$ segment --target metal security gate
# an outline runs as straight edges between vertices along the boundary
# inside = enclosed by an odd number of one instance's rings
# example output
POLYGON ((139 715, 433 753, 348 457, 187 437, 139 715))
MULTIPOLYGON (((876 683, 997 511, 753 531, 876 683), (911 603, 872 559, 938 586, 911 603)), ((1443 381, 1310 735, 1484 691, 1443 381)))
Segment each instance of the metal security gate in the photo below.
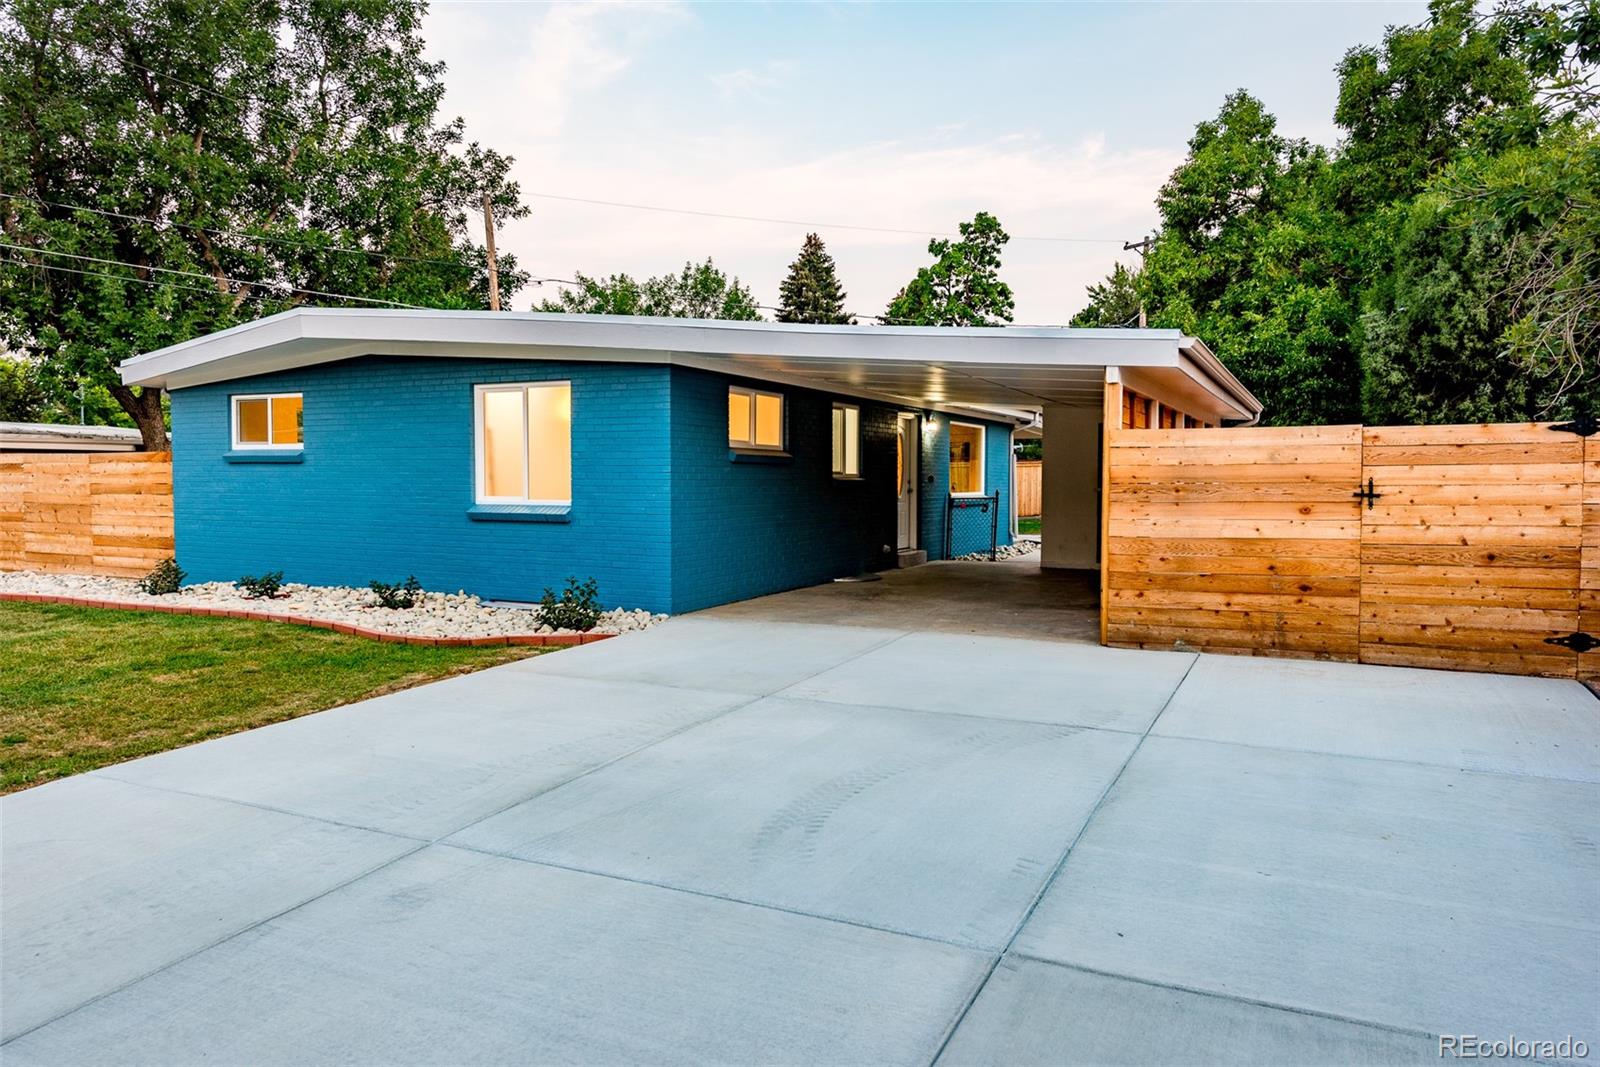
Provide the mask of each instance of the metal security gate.
POLYGON ((1586 425, 1517 424, 1382 428, 1342 427, 1216 430, 1112 430, 1107 447, 1109 506, 1104 583, 1106 643, 1153 648, 1187 647, 1258 654, 1300 655, 1375 663, 1573 677, 1600 677, 1600 437, 1580 437, 1586 425))
POLYGON ((945 517, 945 558, 950 559, 985 552, 992 562, 997 558, 998 525, 1000 509, 1000 494, 997 490, 992 494, 976 496, 948 496, 945 517))

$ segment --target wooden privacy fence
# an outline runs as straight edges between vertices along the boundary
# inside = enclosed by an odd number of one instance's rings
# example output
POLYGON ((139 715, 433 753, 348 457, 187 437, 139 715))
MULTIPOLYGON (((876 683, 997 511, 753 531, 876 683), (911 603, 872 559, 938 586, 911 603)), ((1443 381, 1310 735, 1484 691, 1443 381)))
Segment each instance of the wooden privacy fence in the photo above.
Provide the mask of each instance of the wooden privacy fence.
POLYGON ((52 454, 0 453, 0 568, 137 577, 174 552, 171 462, 169 453, 52 454))
POLYGON ((1040 515, 1042 510, 1042 460, 1017 460, 1016 465, 1016 515, 1030 517, 1040 515))
POLYGON ((1107 449, 1109 499, 1103 625, 1107 644, 1154 648, 1180 644, 1214 651, 1307 656, 1361 662, 1590 678, 1600 676, 1600 651, 1588 651, 1590 633, 1600 649, 1600 438, 1585 439, 1545 424, 1379 428, 1341 427, 1210 430, 1112 430, 1107 449))

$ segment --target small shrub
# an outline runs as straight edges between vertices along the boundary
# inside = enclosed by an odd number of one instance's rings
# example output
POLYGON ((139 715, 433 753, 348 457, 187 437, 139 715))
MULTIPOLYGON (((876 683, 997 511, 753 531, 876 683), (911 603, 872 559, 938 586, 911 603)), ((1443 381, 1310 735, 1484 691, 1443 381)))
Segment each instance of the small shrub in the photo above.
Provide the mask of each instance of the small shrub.
POLYGON ((246 598, 259 599, 270 599, 277 595, 282 585, 283 571, 266 572, 261 577, 243 576, 235 583, 246 598))
POLYGON ((574 576, 566 579, 566 588, 558 599, 553 590, 546 587, 538 609, 540 622, 555 629, 590 631, 599 621, 601 610, 598 601, 598 589, 596 581, 591 577, 580 583, 574 576))
POLYGON ((152 595, 174 594, 179 592, 186 573, 177 564, 175 558, 169 557, 157 564, 153 570, 138 582, 138 587, 147 594, 152 595))
POLYGON ((422 589, 415 576, 409 576, 403 583, 393 584, 384 583, 374 580, 368 584, 377 597, 379 607, 396 610, 412 608, 423 599, 422 589))

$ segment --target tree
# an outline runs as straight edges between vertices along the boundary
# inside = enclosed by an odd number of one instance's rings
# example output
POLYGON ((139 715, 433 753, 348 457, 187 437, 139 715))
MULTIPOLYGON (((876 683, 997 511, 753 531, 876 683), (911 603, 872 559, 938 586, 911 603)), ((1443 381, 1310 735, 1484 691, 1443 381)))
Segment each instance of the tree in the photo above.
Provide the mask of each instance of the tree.
POLYGON ((975 326, 994 326, 1013 320, 1014 300, 1011 287, 998 278, 1002 250, 1009 238, 994 215, 979 211, 971 223, 960 223, 961 240, 931 239, 927 251, 936 259, 932 265, 919 269, 915 278, 890 301, 884 319, 890 325, 975 326))
POLYGON ((1138 288, 1138 273, 1118 262, 1104 282, 1086 287, 1090 303, 1071 318, 1070 325, 1074 327, 1128 327, 1137 325, 1141 304, 1138 288))
POLYGON ((0 354, 0 422, 36 422, 41 420, 48 403, 48 396, 37 378, 37 370, 30 362, 0 354))
MULTIPOLYGON (((501 220, 526 214, 505 157, 464 141, 461 121, 439 121, 443 67, 422 59, 422 0, 369 0, 350 6, 310 0, 226 0, 200 5, 101 0, 62 5, 51 0, 14 0, 0 17, 0 219, 6 248, 0 270, 0 342, 40 360, 42 374, 64 392, 105 387, 139 427, 149 450, 167 447, 160 390, 122 386, 114 367, 133 355, 305 303, 484 307, 487 262, 469 213, 488 191, 501 220)), ((508 295, 527 280, 511 257, 502 257, 499 284, 508 295)))
POLYGON ((1180 329, 1204 338, 1231 370, 1263 401, 1267 421, 1283 424, 1355 421, 1359 417, 1360 381, 1351 336, 1357 315, 1356 303, 1344 280, 1344 267, 1352 255, 1347 227, 1326 202, 1327 152, 1302 140, 1279 135, 1275 120, 1256 99, 1241 90, 1227 97, 1215 120, 1201 122, 1189 144, 1189 156, 1157 194, 1162 225, 1137 282, 1154 326, 1180 329))
POLYGON ((835 264, 818 235, 812 232, 806 236, 799 254, 790 266, 788 275, 780 285, 780 306, 776 318, 781 322, 838 324, 852 324, 853 320, 844 308, 845 293, 836 275, 835 264))
POLYGON ((577 273, 575 287, 564 289, 556 298, 543 301, 535 310, 554 313, 632 315, 702 319, 759 320, 761 315, 751 290, 715 267, 711 258, 702 263, 686 262, 680 273, 652 277, 641 283, 623 272, 601 279, 577 273))

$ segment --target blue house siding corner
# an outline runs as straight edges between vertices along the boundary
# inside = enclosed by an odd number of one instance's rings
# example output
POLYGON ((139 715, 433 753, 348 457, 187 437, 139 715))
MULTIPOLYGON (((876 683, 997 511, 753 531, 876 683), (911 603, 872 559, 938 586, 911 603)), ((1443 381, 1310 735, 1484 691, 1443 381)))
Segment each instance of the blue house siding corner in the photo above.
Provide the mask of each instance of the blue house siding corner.
POLYGON ((672 372, 672 562, 674 611, 682 612, 825 581, 886 566, 892 558, 896 534, 895 497, 896 407, 840 397, 861 409, 861 477, 854 481, 832 477, 831 426, 833 395, 814 390, 756 382, 694 369, 676 368, 672 372), (788 459, 753 465, 733 461, 727 446, 727 393, 730 384, 753 385, 784 394, 788 459))
POLYGON ((363 587, 373 579, 395 581, 414 573, 426 588, 469 591, 495 599, 536 600, 546 586, 558 587, 568 575, 598 577, 603 603, 665 612, 671 607, 668 413, 670 397, 668 368, 620 364, 365 357, 347 361, 172 392, 177 556, 194 581, 233 580, 243 574, 282 569, 288 581, 363 587), (473 387, 476 383, 569 380, 573 389, 573 503, 566 523, 474 521, 473 387), (237 393, 293 391, 304 393, 304 450, 301 464, 231 464, 224 458, 230 447, 230 396, 237 393))

